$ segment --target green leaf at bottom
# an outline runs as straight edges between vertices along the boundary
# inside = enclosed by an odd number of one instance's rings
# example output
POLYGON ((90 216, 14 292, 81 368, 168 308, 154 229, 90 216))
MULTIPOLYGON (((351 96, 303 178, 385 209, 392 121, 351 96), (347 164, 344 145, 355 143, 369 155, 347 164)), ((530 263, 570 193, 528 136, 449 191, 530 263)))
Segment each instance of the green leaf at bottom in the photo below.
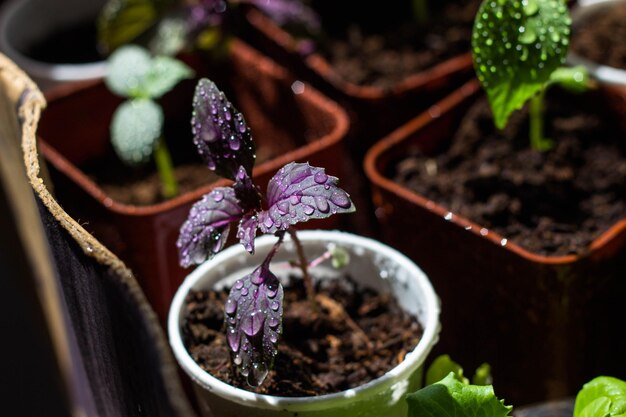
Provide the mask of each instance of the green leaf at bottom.
POLYGON ((574 417, 626 417, 626 382, 612 377, 597 377, 583 386, 582 390, 577 394, 574 412, 574 417))
POLYGON ((451 372, 446 378, 434 384, 421 389, 414 393, 407 395, 407 399, 409 407, 408 417, 508 417, 512 407, 504 405, 502 401, 497 399, 493 390, 492 386, 484 386, 466 385, 456 379, 455 375, 451 372))

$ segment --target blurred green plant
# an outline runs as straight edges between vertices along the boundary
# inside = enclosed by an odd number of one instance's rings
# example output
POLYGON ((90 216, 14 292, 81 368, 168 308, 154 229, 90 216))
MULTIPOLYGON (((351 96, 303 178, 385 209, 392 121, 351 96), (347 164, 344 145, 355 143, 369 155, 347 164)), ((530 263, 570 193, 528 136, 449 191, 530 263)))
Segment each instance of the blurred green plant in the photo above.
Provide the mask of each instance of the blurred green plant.
POLYGON ((193 76, 193 71, 181 61, 165 56, 152 57, 146 49, 135 45, 128 45, 118 49, 110 56, 107 76, 105 82, 110 91, 120 96, 128 98, 116 109, 111 122, 111 139, 114 150, 122 161, 130 166, 144 164, 153 156, 162 182, 162 193, 165 198, 171 198, 178 194, 178 187, 174 174, 170 155, 162 135, 164 117, 161 106, 155 101, 169 91, 182 80, 193 76))

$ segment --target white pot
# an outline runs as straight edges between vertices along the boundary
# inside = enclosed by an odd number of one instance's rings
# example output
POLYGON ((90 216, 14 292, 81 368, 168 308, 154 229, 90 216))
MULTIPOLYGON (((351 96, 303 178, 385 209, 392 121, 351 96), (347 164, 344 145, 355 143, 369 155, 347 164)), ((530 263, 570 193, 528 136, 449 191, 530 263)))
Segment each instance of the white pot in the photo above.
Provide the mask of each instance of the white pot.
MULTIPOLYGON (((350 262, 346 269, 336 271, 326 265, 315 267, 323 270, 323 276, 337 277, 346 272, 364 285, 376 290, 391 292, 405 311, 417 317, 424 329, 423 337, 413 351, 408 354, 403 362, 381 377, 357 388, 333 394, 295 398, 260 395, 233 387, 215 378, 200 368, 189 354, 183 345, 180 329, 184 300, 190 289, 205 289, 230 285, 237 279, 251 272, 264 258, 276 241, 276 237, 268 235, 256 239, 256 255, 249 255, 241 245, 232 246, 201 265, 186 278, 174 297, 168 317, 168 329, 171 347, 180 365, 193 381, 199 404, 204 415, 219 417, 266 417, 270 416, 331 417, 406 417, 407 407, 404 395, 420 387, 422 376, 423 364, 428 354, 438 339, 440 329, 439 316, 440 310, 439 301, 426 275, 409 259, 395 250, 374 240, 346 233, 334 231, 302 231, 297 234, 302 242, 308 259, 313 259, 326 251, 330 242, 336 244, 348 251, 350 255, 350 262)), ((285 241, 274 259, 272 271, 279 277, 287 272, 296 272, 294 268, 280 270, 280 265, 294 258, 293 244, 286 236, 285 241)))
POLYGON ((30 46, 46 38, 59 29, 89 21, 95 22, 97 16, 106 0, 10 0, 3 5, 0 14, 0 49, 20 67, 29 74, 43 91, 65 82, 96 79, 102 78, 106 73, 106 61, 102 61, 80 64, 54 64, 38 61, 25 55, 30 46))
MULTIPOLYGON (((626 72, 625 70, 596 63, 578 55, 571 51, 567 55, 567 63, 571 65, 581 65, 585 67, 593 78, 603 83, 621 85, 626 86, 626 72)), ((610 8, 621 3, 626 3, 626 0, 579 0, 578 5, 571 11, 572 25, 572 29, 574 33, 577 27, 592 15, 604 9, 610 8)), ((622 42, 622 39, 616 39, 615 42, 622 42)))

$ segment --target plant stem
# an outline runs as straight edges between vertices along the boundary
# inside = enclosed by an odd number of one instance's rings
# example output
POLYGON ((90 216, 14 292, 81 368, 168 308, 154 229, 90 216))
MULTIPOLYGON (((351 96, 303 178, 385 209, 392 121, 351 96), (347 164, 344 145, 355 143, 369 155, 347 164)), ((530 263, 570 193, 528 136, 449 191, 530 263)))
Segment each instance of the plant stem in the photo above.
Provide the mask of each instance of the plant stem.
POLYGON ((413 14, 416 22, 420 27, 425 25, 427 22, 429 17, 427 0, 412 0, 412 4, 413 14))
POLYGON ((299 266, 301 270, 303 275, 303 279, 305 287, 307 294, 307 298, 311 304, 311 305, 315 312, 317 309, 317 304, 315 300, 315 291, 312 279, 309 273, 307 261, 305 256, 303 247, 298 237, 296 232, 294 228, 289 228, 288 231, 294 243, 299 260, 299 266))
POLYGON ((531 148, 542 152, 548 150, 552 147, 552 141, 548 139, 544 138, 543 119, 544 103, 545 93, 546 89, 542 89, 538 94, 531 98, 529 106, 529 131, 531 148))
POLYGON ((154 151, 154 157, 158 172, 161 180, 163 197, 167 199, 172 198, 178 194, 178 185, 174 175, 174 171, 171 157, 164 140, 162 136, 158 141, 154 151))

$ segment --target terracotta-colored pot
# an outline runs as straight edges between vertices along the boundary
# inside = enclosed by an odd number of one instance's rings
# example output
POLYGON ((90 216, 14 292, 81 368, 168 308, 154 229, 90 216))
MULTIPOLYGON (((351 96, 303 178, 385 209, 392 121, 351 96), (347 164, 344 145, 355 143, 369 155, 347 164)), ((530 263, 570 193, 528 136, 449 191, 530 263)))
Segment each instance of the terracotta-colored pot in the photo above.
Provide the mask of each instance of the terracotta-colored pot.
POLYGON ((409 76, 389 89, 372 86, 360 86, 346 80, 339 75, 322 55, 316 52, 303 56, 298 41, 261 12, 252 8, 246 15, 246 19, 252 31, 247 40, 277 61, 292 69, 297 76, 309 82, 325 94, 348 107, 355 140, 351 144, 351 148, 360 147, 358 154, 362 156, 373 140, 381 137, 440 99, 469 79, 473 72, 470 52, 450 59, 422 72, 409 76))
POLYGON ((626 375, 626 334, 624 330, 624 303, 626 290, 626 220, 620 221, 594 241, 585 255, 552 257, 535 254, 464 218, 396 183, 387 175, 391 162, 406 154, 409 146, 417 147, 426 152, 434 152, 436 145, 450 139, 466 110, 479 93, 478 81, 471 82, 378 142, 368 153, 365 160, 365 172, 373 184, 373 196, 386 242, 407 254, 421 266, 430 277, 443 305, 441 342, 438 350, 452 355, 457 361, 470 368, 484 361, 491 363, 498 392, 511 404, 525 404, 574 394, 587 379, 605 373, 626 375))
MULTIPOLYGON (((40 149, 51 168, 56 193, 59 201, 73 218, 86 223, 85 227, 116 253, 133 269, 149 300, 161 318, 165 320, 172 296, 188 272, 179 266, 175 244, 180 226, 186 218, 191 205, 211 189, 224 181, 213 183, 158 204, 146 206, 133 206, 116 201, 105 193, 101 187, 80 168, 87 162, 96 160, 111 152, 109 126, 112 114, 121 100, 109 93, 103 82, 91 82, 62 87, 48 94, 49 103, 39 125, 40 149)), ((197 75, 213 78, 243 114, 251 129, 257 145, 257 153, 270 146, 277 156, 254 167, 254 181, 263 187, 279 167, 291 161, 308 161, 313 165, 326 167, 329 173, 341 177, 343 147, 342 140, 348 129, 348 118, 340 107, 308 86, 298 95, 290 89, 293 81, 285 70, 236 39, 232 45, 226 70, 197 69, 197 75)), ((178 148, 187 148, 194 153, 190 130, 191 106, 195 80, 189 80, 182 83, 162 99, 166 123, 166 138, 169 122, 180 129, 184 144, 168 141, 173 155, 178 148)), ((321 227, 319 222, 311 227, 321 227)))

